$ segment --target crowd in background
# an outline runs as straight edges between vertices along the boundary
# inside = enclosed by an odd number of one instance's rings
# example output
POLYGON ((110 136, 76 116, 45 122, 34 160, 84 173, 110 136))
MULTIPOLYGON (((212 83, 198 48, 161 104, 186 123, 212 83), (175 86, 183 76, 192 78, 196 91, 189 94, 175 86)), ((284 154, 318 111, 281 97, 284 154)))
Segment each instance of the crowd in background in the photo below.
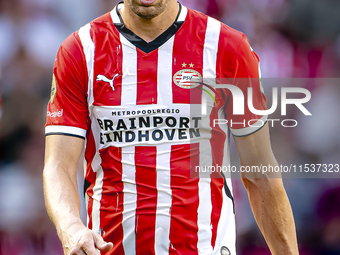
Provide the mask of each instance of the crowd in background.
MULTIPOLYGON (((0 151, 0 255, 47 255, 62 254, 62 249, 53 225, 47 215, 44 204, 42 188, 42 177, 44 146, 44 125, 46 117, 46 106, 49 99, 53 63, 59 45, 71 33, 88 22, 113 8, 118 1, 111 0, 0 0, 0 151)), ((313 116, 306 116, 297 108, 289 108, 288 117, 298 120, 298 126, 294 128, 271 127, 273 150, 280 164, 286 165, 323 164, 340 164, 340 119, 338 115, 340 108, 340 2, 332 0, 200 0, 181 0, 182 4, 205 13, 246 34, 253 48, 260 57, 264 86, 267 94, 271 96, 271 87, 276 86, 283 80, 291 86, 303 87, 312 92, 312 99, 306 106, 313 116)), ((317 178, 285 178, 284 183, 294 211, 301 255, 333 255, 340 254, 340 179, 330 178, 325 174, 317 178)), ((239 179, 234 179, 233 186, 235 199, 238 241, 238 250, 240 255, 266 255, 270 253, 252 215, 246 192, 239 179)), ((238 164, 236 148, 232 144, 232 157, 234 164, 238 164)), ((276 112, 271 118, 283 118, 276 112)), ((268 97, 268 105, 272 101, 268 97)))

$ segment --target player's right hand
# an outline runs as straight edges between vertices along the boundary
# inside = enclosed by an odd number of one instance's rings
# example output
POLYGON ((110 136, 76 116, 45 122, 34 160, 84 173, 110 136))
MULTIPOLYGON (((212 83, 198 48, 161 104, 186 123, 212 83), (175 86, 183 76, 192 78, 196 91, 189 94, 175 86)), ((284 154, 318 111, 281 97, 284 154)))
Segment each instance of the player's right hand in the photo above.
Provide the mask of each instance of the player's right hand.
POLYGON ((64 255, 100 255, 100 251, 108 251, 113 248, 113 244, 110 242, 105 242, 101 236, 97 234, 93 231, 87 228, 83 228, 76 231, 74 235, 73 234, 71 238, 68 234, 68 239, 63 241, 64 255))

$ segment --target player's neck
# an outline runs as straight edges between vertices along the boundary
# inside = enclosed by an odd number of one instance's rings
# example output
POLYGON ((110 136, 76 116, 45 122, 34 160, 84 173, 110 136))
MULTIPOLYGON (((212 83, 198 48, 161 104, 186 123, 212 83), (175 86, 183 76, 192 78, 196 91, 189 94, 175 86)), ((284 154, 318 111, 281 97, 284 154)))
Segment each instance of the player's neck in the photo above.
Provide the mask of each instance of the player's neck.
POLYGON ((179 6, 177 1, 171 1, 164 12, 158 16, 152 19, 146 19, 142 18, 137 15, 125 5, 124 7, 120 9, 120 13, 124 23, 124 25, 138 36, 147 42, 150 42, 154 40, 171 26, 175 21, 179 11, 179 6))

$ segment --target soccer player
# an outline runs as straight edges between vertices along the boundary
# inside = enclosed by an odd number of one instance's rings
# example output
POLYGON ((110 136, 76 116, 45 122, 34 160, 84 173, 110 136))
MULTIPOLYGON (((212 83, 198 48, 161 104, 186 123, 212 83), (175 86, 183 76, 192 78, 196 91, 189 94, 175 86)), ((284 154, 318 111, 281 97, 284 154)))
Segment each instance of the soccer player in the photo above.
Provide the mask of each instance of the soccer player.
MULTIPOLYGON (((266 120, 266 116, 255 116, 246 106, 244 115, 233 114, 233 99, 229 90, 205 84, 207 80, 232 79, 241 91, 245 94, 249 86, 253 88, 253 106, 260 111, 266 109, 266 100, 260 84, 259 60, 243 34, 211 18, 183 6, 175 0, 125 0, 108 13, 86 25, 66 39, 60 48, 55 61, 51 96, 47 113, 46 136, 46 155, 44 173, 44 190, 47 210, 56 228, 66 254, 78 255, 112 254, 116 255, 175 254, 189 255, 198 254, 236 254, 235 237, 234 203, 230 178, 226 178, 222 173, 196 173, 197 166, 229 166, 229 130, 234 135, 242 166, 277 165, 270 146, 268 125, 261 126, 266 120), (86 227, 80 219, 80 202, 77 188, 76 167, 84 146, 86 163, 85 188, 88 218, 86 227), (254 78, 259 82, 240 82, 236 78, 254 78), (228 121, 228 125, 214 122, 216 119, 228 121), (206 114, 200 114, 202 105, 206 106, 206 114)), ((255 178, 242 174, 256 220, 273 254, 298 254, 294 222, 290 205, 280 178, 255 178)))

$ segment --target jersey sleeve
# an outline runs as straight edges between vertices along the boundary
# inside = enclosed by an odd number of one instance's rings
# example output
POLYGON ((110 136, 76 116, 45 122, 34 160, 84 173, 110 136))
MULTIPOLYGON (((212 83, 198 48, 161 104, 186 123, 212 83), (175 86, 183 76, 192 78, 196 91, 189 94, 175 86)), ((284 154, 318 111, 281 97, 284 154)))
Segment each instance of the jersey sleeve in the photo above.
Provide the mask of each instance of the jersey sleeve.
POLYGON ((82 138, 86 137, 88 126, 87 85, 87 79, 86 62, 84 57, 80 40, 77 33, 73 33, 63 42, 58 51, 54 65, 51 94, 47 109, 47 119, 45 129, 46 136, 59 134, 64 135, 74 136, 82 138))
POLYGON ((258 56, 251 47, 246 36, 242 34, 241 41, 235 53, 232 71, 232 76, 233 85, 237 87, 241 90, 244 97, 244 114, 239 115, 235 113, 233 105, 234 105, 235 96, 228 92, 227 101, 224 109, 226 118, 230 129, 233 135, 239 137, 251 135, 261 129, 267 121, 267 116, 253 114, 248 104, 248 88, 252 88, 252 105, 257 110, 267 110, 266 99, 263 89, 261 80, 260 63, 258 56))

